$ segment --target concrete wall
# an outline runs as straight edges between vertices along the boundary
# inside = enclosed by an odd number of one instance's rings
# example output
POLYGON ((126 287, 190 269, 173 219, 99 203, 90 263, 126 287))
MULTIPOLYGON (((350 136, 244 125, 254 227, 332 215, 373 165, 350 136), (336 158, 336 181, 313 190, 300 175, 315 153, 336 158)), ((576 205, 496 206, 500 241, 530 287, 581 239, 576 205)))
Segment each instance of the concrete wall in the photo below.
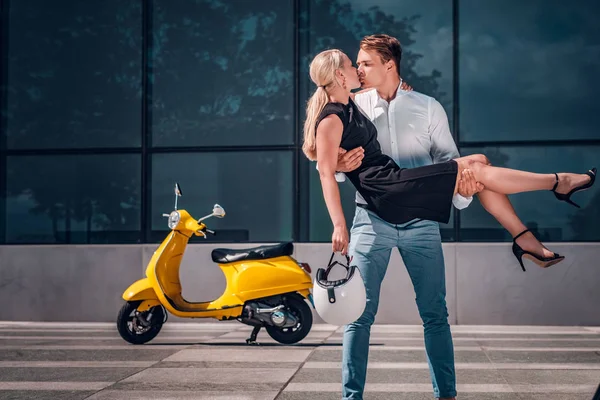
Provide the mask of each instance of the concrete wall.
MULTIPOLYGON (((545 270, 527 261, 528 272, 522 272, 507 243, 497 244, 445 243, 443 247, 446 261, 447 299, 451 324, 581 325, 600 325, 600 243, 577 244, 569 243, 549 244, 549 248, 567 256, 564 262, 545 270)), ((145 266, 157 245, 72 246, 0 246, 0 320, 25 321, 114 321, 122 302, 121 295, 130 283, 143 277, 145 266)), ((394 251, 383 286, 377 323, 421 324, 414 301, 414 291, 398 252, 394 251)), ((211 262, 210 253, 215 245, 194 244, 188 247, 181 270, 184 295, 189 301, 205 301, 218 297, 225 286, 225 280, 216 264, 211 262)), ((299 243, 295 245, 295 258, 310 263, 313 271, 327 263, 330 253, 330 244, 299 243)), ((252 243, 219 247, 241 248, 251 247, 252 243)))

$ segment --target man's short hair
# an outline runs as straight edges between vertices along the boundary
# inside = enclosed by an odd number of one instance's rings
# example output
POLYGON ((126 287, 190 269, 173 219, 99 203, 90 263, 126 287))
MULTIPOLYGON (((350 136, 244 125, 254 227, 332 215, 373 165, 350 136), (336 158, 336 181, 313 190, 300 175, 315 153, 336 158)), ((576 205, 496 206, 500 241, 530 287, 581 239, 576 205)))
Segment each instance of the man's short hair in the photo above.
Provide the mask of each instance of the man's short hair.
POLYGON ((399 40, 394 37, 384 34, 377 34, 366 36, 360 41, 360 48, 367 51, 374 51, 378 53, 383 63, 393 60, 396 65, 398 76, 400 76, 400 63, 402 55, 402 49, 399 40))

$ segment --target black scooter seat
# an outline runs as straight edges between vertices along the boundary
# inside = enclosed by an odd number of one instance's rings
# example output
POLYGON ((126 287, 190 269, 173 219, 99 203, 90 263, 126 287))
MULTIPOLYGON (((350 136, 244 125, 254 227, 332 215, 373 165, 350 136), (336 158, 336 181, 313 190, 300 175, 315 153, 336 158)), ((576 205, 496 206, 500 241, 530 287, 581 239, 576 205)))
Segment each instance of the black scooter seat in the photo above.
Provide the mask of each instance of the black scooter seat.
POLYGON ((244 249, 232 249, 220 248, 214 249, 210 254, 214 263, 224 264, 246 260, 260 260, 284 256, 291 256, 293 252, 293 243, 289 242, 275 245, 268 245, 244 249))

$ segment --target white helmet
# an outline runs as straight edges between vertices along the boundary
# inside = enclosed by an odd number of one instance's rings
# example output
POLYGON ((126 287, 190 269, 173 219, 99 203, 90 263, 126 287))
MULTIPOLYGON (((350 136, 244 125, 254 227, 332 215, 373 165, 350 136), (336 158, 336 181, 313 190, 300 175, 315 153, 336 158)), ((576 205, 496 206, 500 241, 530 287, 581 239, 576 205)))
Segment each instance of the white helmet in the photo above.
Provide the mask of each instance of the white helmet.
POLYGON ((326 322, 333 325, 344 325, 349 324, 357 320, 364 312, 366 305, 366 294, 365 285, 359 270, 355 265, 350 266, 350 258, 346 255, 347 265, 341 263, 336 261, 332 263, 335 252, 331 257, 327 269, 321 268, 317 270, 313 292, 315 309, 321 318, 326 322), (337 264, 343 266, 347 271, 346 277, 342 279, 329 281, 328 276, 332 268, 337 264))

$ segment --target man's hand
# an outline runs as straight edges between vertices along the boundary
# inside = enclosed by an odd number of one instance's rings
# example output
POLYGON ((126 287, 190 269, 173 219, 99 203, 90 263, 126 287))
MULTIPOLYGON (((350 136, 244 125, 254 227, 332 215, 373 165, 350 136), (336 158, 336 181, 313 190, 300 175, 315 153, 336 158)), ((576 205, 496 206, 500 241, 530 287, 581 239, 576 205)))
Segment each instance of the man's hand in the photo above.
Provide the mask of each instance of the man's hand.
POLYGON ((364 157, 364 149, 361 147, 357 147, 357 148, 347 151, 341 148, 339 149, 338 156, 338 160, 337 167, 336 171, 345 173, 350 172, 354 170, 360 166, 364 157))
POLYGON ((459 180, 458 187, 458 192, 462 197, 468 198, 481 191, 485 188, 484 185, 476 181, 474 176, 471 170, 466 169, 462 171, 462 175, 459 180))
POLYGON ((412 91, 413 89, 412 87, 403 80, 401 84, 400 89, 406 91, 412 91))

